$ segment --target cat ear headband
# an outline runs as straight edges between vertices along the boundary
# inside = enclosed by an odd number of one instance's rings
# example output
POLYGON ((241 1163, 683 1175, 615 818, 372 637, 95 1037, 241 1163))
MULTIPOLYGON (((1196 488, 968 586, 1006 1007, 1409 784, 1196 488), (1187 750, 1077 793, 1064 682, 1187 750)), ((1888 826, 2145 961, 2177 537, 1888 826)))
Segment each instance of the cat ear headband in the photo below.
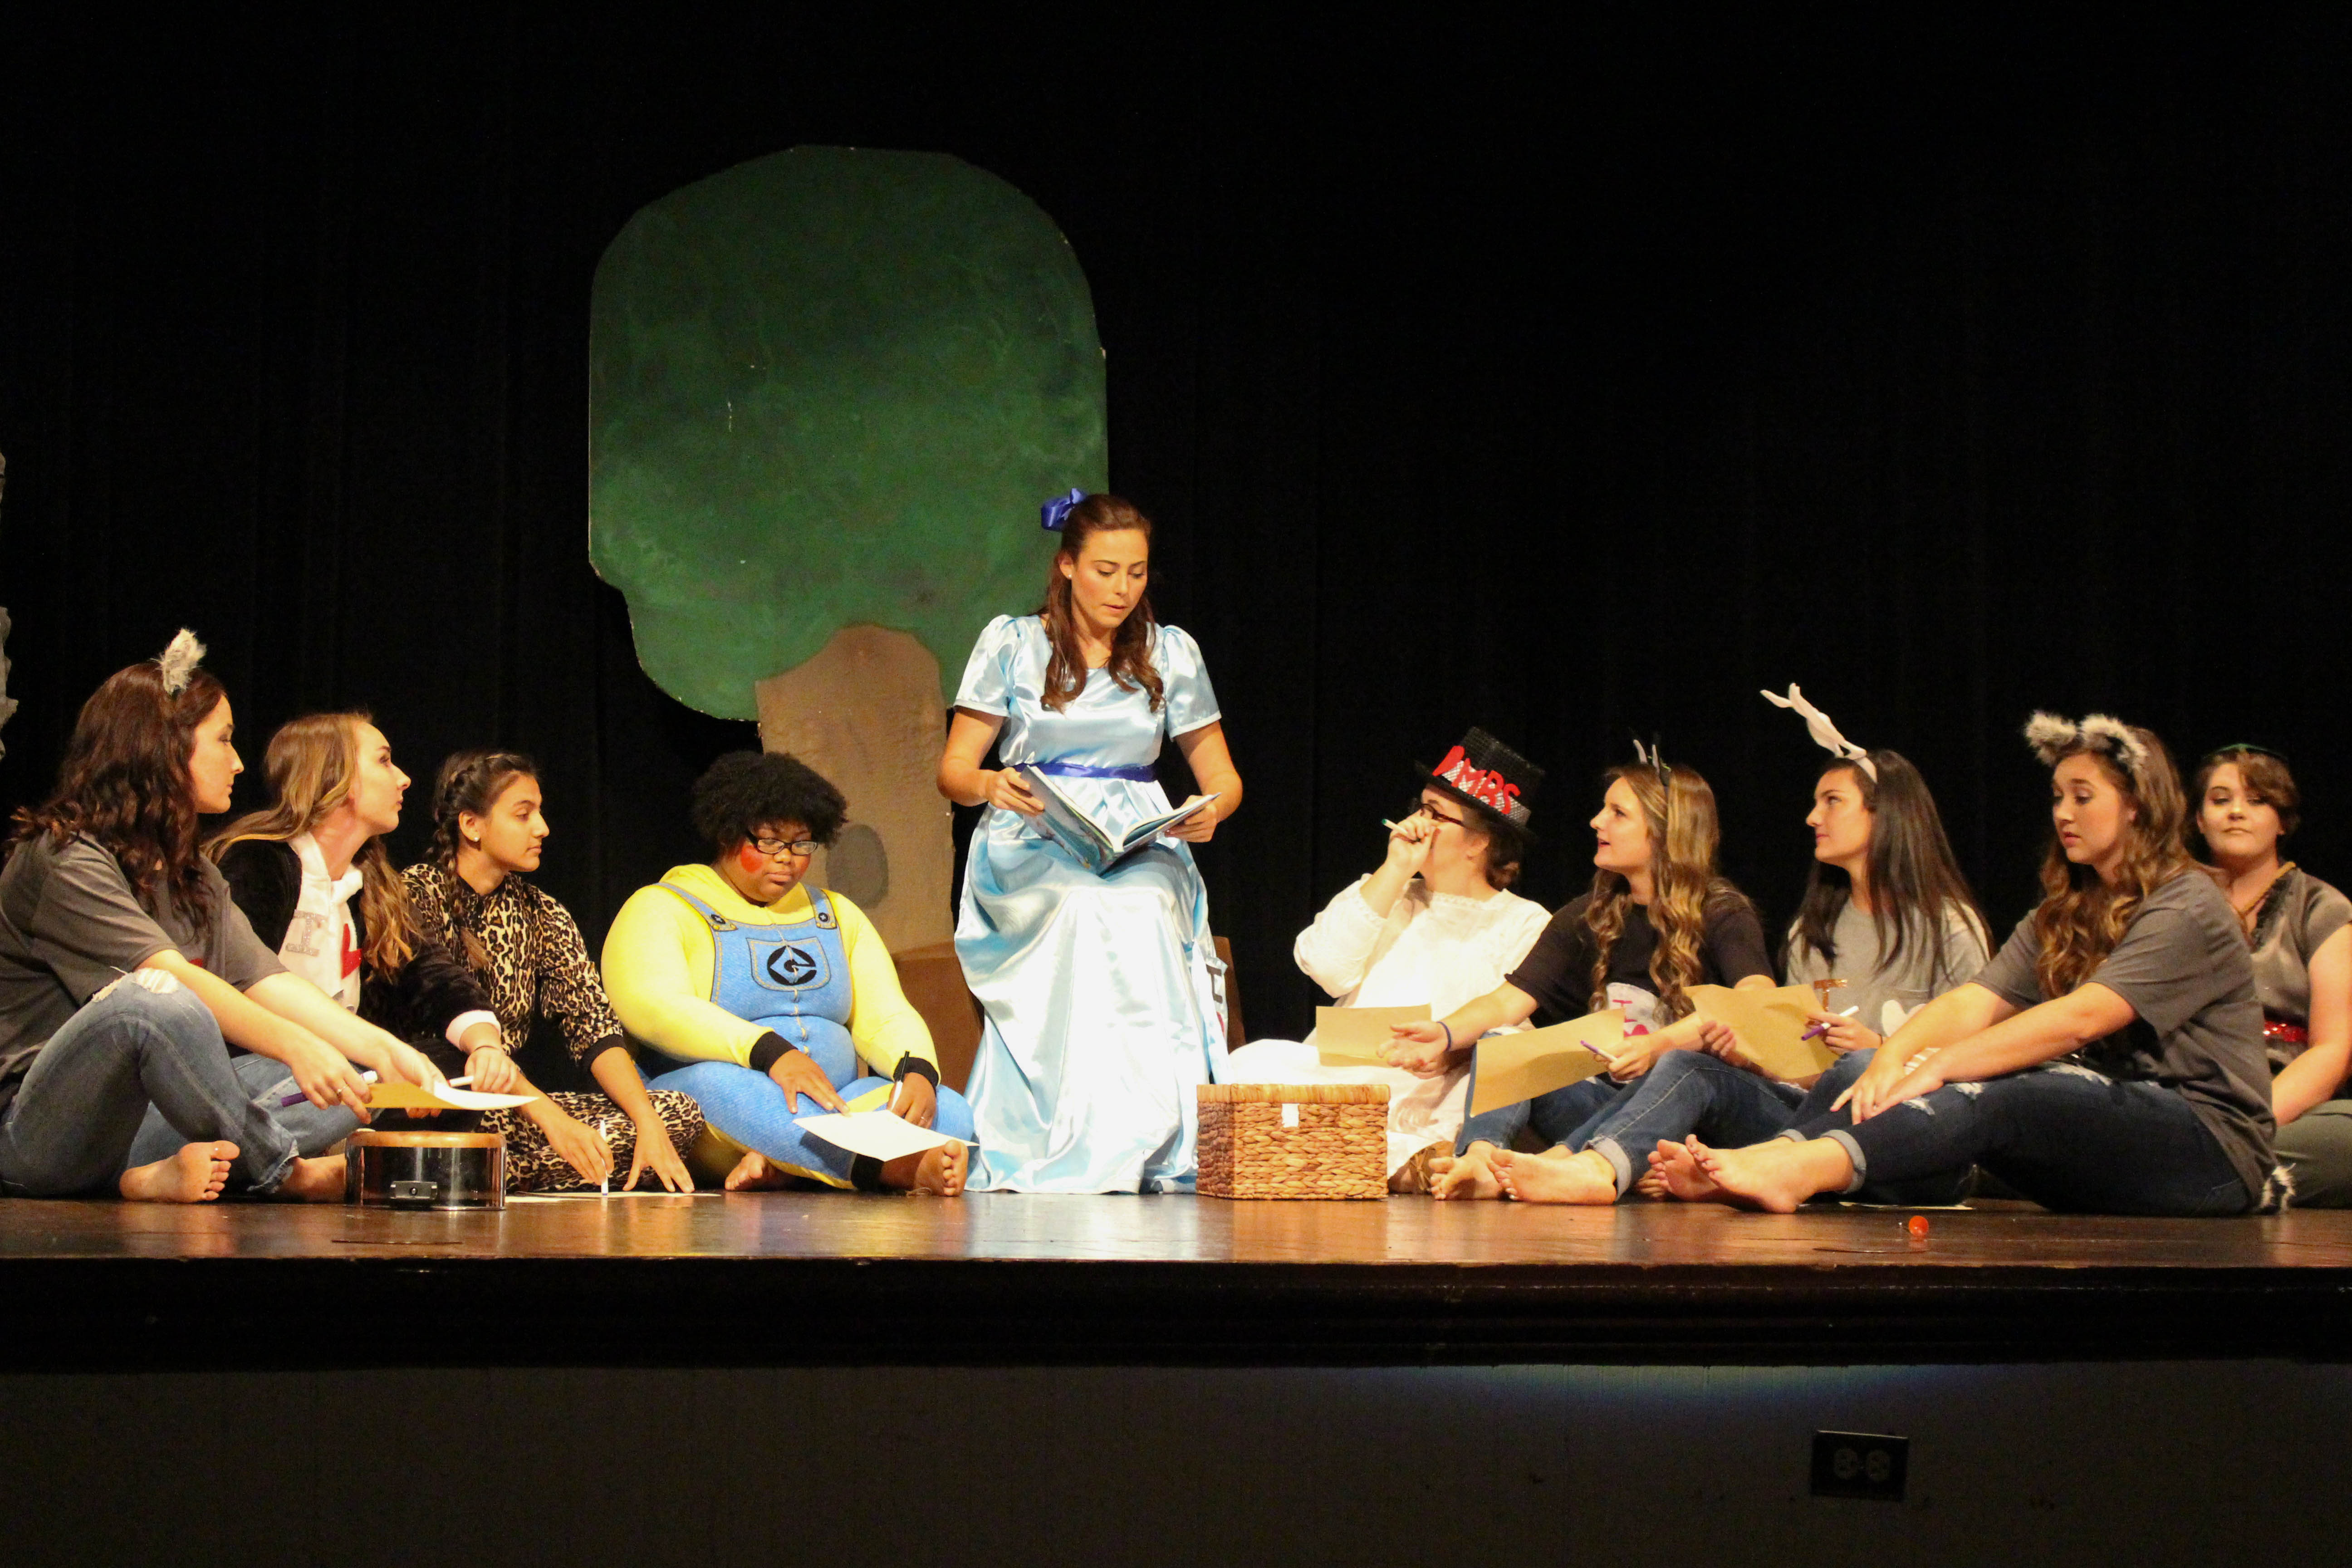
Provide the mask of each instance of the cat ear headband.
POLYGON ((163 689, 167 696, 177 697, 186 689, 196 669, 206 654, 205 647, 190 629, 181 628, 157 660, 163 689))
POLYGON ((1654 769, 1663 785, 1671 785, 1672 769, 1664 762, 1659 737, 1654 732, 1651 742, 1646 751, 1637 734, 1633 739, 1638 763, 1654 769))
POLYGON ((2037 757, 2046 766, 2054 766, 2063 756, 2078 748, 2093 749, 2107 758, 2137 784, 2140 780, 2150 758, 2146 744, 2121 721, 2105 714, 2090 714, 2078 722, 2051 713, 2036 710, 2024 730, 2024 735, 2037 757))
POLYGON ((1768 701, 1780 708, 1794 710, 1805 721, 1808 731, 1813 741, 1836 757, 1855 763, 1875 784, 1878 776, 1874 763, 1864 750, 1846 740, 1825 713, 1802 697, 1799 687, 1792 683, 1785 699, 1768 690, 1760 693, 1768 701))

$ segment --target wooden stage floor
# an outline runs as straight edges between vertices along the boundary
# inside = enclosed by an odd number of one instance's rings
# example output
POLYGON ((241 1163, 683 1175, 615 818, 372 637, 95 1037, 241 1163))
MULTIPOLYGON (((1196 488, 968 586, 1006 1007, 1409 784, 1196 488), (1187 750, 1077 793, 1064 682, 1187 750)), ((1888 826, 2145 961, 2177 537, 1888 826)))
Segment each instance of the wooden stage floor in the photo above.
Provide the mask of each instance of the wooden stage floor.
POLYGON ((2352 1212, 2196 1221, 2057 1216, 2021 1204, 1929 1212, 1930 1234, 1912 1239, 1903 1212, 1819 1207, 1788 1217, 1651 1202, 1593 1211, 1490 1203, 1239 1203, 1186 1197, 975 1195, 951 1202, 879 1195, 780 1193, 516 1200, 503 1214, 415 1214, 243 1203, 189 1208, 114 1203, 0 1201, 0 1371, 464 1365, 1761 1363, 1832 1364, 2273 1357, 2344 1361, 2352 1348, 2352 1212))

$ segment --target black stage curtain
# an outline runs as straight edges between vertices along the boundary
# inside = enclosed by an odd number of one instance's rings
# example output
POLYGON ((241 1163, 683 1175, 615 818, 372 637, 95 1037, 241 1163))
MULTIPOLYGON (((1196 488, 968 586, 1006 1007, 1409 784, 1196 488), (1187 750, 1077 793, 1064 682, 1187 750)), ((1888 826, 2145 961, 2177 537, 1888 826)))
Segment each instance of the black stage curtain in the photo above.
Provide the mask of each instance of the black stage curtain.
POLYGON ((543 878, 596 940, 623 896, 694 849, 680 818, 688 780, 753 731, 679 708, 637 670, 622 602, 585 565, 585 342, 589 279, 602 247, 643 202, 735 162, 803 142, 947 150, 1008 178, 1059 220, 1091 278, 1109 359, 1114 482, 1161 521, 1157 606, 1207 647, 1250 804, 1202 857, 1255 1033, 1297 1033, 1313 999, 1287 949, 1317 906, 1374 861, 1410 773, 1479 721, 1549 767, 1527 891, 1555 903, 1582 883, 1596 775, 1640 731, 1717 784, 1728 871, 1783 922, 1807 867, 1811 742, 1755 692, 1797 679, 1855 737, 1919 762, 1999 922, 2024 910, 2043 836, 2043 784, 2016 735, 2031 709, 2108 710, 2155 726, 2185 755, 2249 738, 2292 753, 2312 805, 2297 856, 2323 876, 2350 879, 2336 575, 2323 564, 2348 501, 2347 265, 2352 191, 2341 27, 2240 13, 2218 23, 2019 12, 1613 9, 1549 22, 1467 14, 1316 25, 780 12, 731 26, 509 16, 34 34, 20 16, 0 55, 0 445, 9 462, 0 571, 17 664, 0 794, 12 805, 46 789, 79 700, 105 673, 197 626, 233 692, 251 763, 275 722, 321 704, 370 704, 420 786, 446 750, 495 741, 542 757, 555 835, 543 878))

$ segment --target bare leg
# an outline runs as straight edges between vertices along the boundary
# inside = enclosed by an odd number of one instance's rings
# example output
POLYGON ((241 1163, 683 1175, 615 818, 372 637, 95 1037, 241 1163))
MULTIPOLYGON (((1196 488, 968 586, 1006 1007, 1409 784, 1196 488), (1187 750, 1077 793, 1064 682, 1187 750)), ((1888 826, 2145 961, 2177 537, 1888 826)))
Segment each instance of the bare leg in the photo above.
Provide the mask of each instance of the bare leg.
POLYGON ((1571 1154, 1562 1149, 1532 1157, 1499 1149, 1489 1159, 1496 1180, 1505 1194, 1521 1202, 1612 1205, 1617 1197, 1613 1171, 1603 1155, 1591 1149, 1571 1154))
POLYGON ((885 1186, 925 1195, 957 1196, 962 1192, 968 1172, 969 1151, 966 1145, 957 1141, 886 1163, 880 1179, 885 1186))
POLYGON ((1822 1137, 1799 1142, 1780 1138, 1737 1151, 1710 1150, 1694 1136, 1685 1142, 1696 1164, 1715 1184, 1722 1201, 1777 1213, 1791 1213, 1804 1202, 1822 1192, 1842 1190, 1853 1178, 1853 1165, 1842 1144, 1822 1137))
POLYGON ((789 1174, 771 1164, 763 1155, 755 1151, 746 1152, 726 1176, 723 1184, 725 1190, 730 1192, 782 1189, 787 1186, 792 1179, 789 1174))
POLYGON ((343 1198, 345 1184, 345 1160, 342 1155, 295 1159, 273 1195, 279 1198, 305 1202, 340 1202, 343 1198))
POLYGON ((223 1191, 233 1163, 239 1152, 236 1145, 228 1142, 190 1142, 168 1158, 122 1172, 117 1185, 121 1195, 127 1200, 191 1204, 215 1201, 223 1191))
POLYGON ((1476 1198, 1496 1199, 1503 1194, 1488 1162, 1496 1150, 1493 1144, 1478 1140, 1459 1156, 1439 1153, 1430 1161, 1431 1195, 1436 1199, 1476 1198))

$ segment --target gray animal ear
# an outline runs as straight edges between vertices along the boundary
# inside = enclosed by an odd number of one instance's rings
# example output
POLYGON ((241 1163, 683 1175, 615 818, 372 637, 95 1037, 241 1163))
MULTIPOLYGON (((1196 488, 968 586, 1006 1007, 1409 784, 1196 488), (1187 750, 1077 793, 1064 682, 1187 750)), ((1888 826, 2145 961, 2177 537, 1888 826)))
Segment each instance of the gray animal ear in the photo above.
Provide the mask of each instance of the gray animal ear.
POLYGON ((2085 717, 2081 725, 2082 734, 2110 752, 2135 779, 2139 777, 2148 760, 2147 746, 2127 724, 2111 715, 2093 714, 2085 717))
POLYGON ((2032 750, 2044 765, 2053 766, 2062 755, 2080 739, 2081 730, 2074 722, 2052 713, 2037 710, 2026 725, 2023 733, 2032 750))

